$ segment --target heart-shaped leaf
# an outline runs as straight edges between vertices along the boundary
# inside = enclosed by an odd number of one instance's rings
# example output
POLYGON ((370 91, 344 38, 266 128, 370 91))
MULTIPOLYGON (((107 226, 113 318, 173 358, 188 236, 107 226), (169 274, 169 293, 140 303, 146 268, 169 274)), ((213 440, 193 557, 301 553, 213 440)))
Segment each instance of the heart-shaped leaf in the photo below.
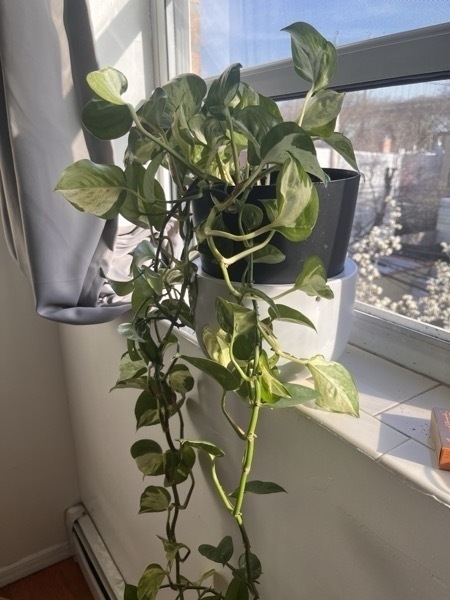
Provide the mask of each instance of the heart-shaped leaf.
POLYGON ((212 360, 204 358, 183 355, 180 357, 192 365, 213 378, 224 390, 229 391, 236 390, 239 386, 239 381, 229 370, 222 365, 212 360))
POLYGON ((140 509, 139 513, 149 513, 165 511, 170 507, 171 499, 169 492, 164 487, 158 486, 149 486, 144 491, 140 499, 140 509))
POLYGON ((313 27, 307 23, 303 22, 297 22, 283 29, 289 33, 291 37, 292 56, 296 73, 305 80, 311 83, 314 91, 317 91, 326 87, 334 75, 337 64, 337 55, 335 47, 329 42, 313 27))
POLYGON ((146 439, 142 439, 133 444, 130 450, 132 456, 135 460, 139 470, 146 476, 160 475, 164 473, 164 457, 161 446, 155 441, 146 439))
POLYGON ((166 575, 165 572, 161 566, 157 564, 150 564, 146 568, 139 581, 137 588, 137 596, 138 600, 155 600, 156 597, 166 575))
POLYGON ((325 267, 322 260, 318 256, 313 256, 307 258, 304 264, 300 275, 298 276, 294 285, 295 289, 302 291, 309 296, 319 296, 328 299, 332 299, 334 295, 331 289, 327 284, 327 276, 325 267))
POLYGON ((86 78, 88 84, 97 95, 104 100, 113 104, 120 105, 125 104, 121 96, 127 89, 128 85, 126 77, 119 71, 111 67, 107 67, 102 69, 89 73, 86 78))
POLYGON ((344 366, 333 361, 326 361, 323 356, 318 355, 309 360, 306 364, 313 378, 316 390, 321 394, 316 400, 317 405, 330 411, 350 414, 355 416, 359 416, 359 404, 358 393, 353 379, 350 373, 346 370, 344 366))
POLYGON ((119 197, 127 188, 124 172, 116 165, 97 164, 87 159, 83 159, 72 164, 63 171, 55 187, 55 191, 59 192, 74 206, 81 211, 90 213, 100 217, 112 218, 118 214, 120 206, 119 197))
POLYGON ((127 106, 123 104, 120 105, 111 103, 101 99, 95 98, 86 103, 82 113, 82 121, 86 128, 96 137, 103 140, 109 140, 116 139, 123 136, 129 132, 133 122, 131 115, 127 106))
POLYGON ((207 544, 203 544, 199 546, 198 550, 201 555, 204 556, 210 560, 224 565, 230 560, 234 552, 233 543, 231 536, 225 536, 220 542, 217 547, 207 544))
POLYGON ((249 600, 249 593, 247 585, 245 581, 241 579, 233 579, 229 585, 226 592, 225 600, 249 600))

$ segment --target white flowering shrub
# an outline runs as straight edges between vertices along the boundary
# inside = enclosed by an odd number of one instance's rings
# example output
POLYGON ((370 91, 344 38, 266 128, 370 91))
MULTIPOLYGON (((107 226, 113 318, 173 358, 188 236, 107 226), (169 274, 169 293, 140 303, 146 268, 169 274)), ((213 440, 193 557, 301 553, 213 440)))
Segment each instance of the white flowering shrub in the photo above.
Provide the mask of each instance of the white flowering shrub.
POLYGON ((376 307, 386 309, 390 308, 391 300, 385 296, 383 289, 379 284, 382 276, 379 269, 379 259, 389 256, 396 250, 401 250, 400 238, 397 233, 401 227, 398 223, 400 211, 394 199, 387 197, 385 217, 382 225, 372 227, 369 233, 352 244, 350 251, 353 259, 359 267, 359 276, 356 299, 376 307))
MULTIPOLYGON (((427 285, 427 295, 419 300, 419 307, 421 311, 420 320, 429 323, 433 323, 450 330, 450 263, 445 260, 438 260, 435 264, 435 276, 429 279, 427 285)), ((443 254, 450 258, 450 244, 442 242, 441 246, 443 254)))
MULTIPOLYGON (((401 249, 401 242, 398 233, 402 226, 398 224, 401 212, 394 198, 388 197, 386 201, 386 210, 382 225, 372 227, 368 234, 353 243, 350 250, 352 258, 359 266, 359 278, 356 299, 378 308, 390 310, 399 314, 450 330, 450 263, 446 260, 442 259, 435 262, 433 272, 427 281, 424 295, 417 297, 409 293, 402 296, 400 300, 395 301, 387 296, 381 284, 382 274, 380 270, 380 260, 391 255, 401 249)), ((450 258, 450 243, 441 244, 443 254, 450 258)))

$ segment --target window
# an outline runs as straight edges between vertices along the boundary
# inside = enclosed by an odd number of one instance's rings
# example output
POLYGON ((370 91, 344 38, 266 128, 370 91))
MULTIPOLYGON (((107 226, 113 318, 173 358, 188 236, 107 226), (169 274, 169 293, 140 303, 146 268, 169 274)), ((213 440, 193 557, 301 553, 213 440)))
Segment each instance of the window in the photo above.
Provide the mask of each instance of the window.
POLYGON ((280 30, 292 22, 300 20, 310 23, 337 46, 341 46, 365 40, 443 23, 450 19, 450 8, 446 0, 382 0, 375 2, 364 0, 323 0, 319 2, 291 0, 278 0, 274 2, 263 0, 224 0, 220 3, 215 0, 190 0, 191 27, 191 55, 193 59, 193 70, 204 77, 215 76, 233 62, 240 62, 245 69, 290 57, 290 38, 280 30))
POLYGON ((251 68, 243 70, 244 79, 263 93, 279 100, 284 111, 289 111, 304 91, 286 56, 290 54, 288 36, 278 30, 296 20, 305 20, 314 25, 339 47, 339 68, 333 88, 348 91, 339 128, 353 139, 365 180, 362 185, 353 236, 353 256, 362 263, 353 341, 358 345, 442 380, 448 379, 447 366, 450 355, 450 259, 441 243, 450 242, 450 180, 450 112, 448 99, 450 91, 450 7, 446 1, 427 2, 426 12, 423 0, 410 2, 406 12, 402 1, 372 3, 355 0, 350 4, 335 1, 327 17, 321 14, 329 3, 305 3, 300 12, 297 1, 287 0, 277 3, 229 0, 211 8, 211 0, 186 0, 176 4, 178 12, 168 3, 172 15, 168 30, 177 40, 178 56, 185 59, 186 45, 186 27, 190 28, 190 68, 204 76, 216 74, 231 62, 238 61, 251 68), (184 51, 180 44, 180 31, 184 32, 184 51))

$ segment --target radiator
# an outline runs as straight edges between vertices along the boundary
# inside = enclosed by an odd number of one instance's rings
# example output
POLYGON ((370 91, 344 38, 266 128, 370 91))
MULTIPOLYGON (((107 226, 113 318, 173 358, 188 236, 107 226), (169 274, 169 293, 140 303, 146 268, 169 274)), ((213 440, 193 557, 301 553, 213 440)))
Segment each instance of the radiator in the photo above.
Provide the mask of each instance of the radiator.
POLYGON ((92 520, 82 503, 69 508, 66 512, 66 525, 73 555, 81 569, 95 600, 123 600, 125 582, 92 520))

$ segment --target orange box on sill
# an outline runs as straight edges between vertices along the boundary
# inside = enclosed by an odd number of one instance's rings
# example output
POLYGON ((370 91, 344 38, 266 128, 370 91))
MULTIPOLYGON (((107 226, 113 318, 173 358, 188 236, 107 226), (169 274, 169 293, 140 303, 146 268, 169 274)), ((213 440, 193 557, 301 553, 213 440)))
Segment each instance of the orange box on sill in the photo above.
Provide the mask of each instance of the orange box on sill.
POLYGON ((432 409, 430 424, 430 435, 434 445, 438 463, 438 468, 446 470, 450 470, 450 409, 436 407, 432 409))

